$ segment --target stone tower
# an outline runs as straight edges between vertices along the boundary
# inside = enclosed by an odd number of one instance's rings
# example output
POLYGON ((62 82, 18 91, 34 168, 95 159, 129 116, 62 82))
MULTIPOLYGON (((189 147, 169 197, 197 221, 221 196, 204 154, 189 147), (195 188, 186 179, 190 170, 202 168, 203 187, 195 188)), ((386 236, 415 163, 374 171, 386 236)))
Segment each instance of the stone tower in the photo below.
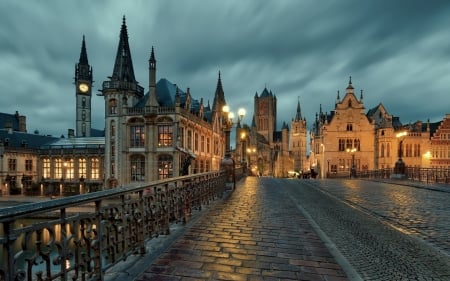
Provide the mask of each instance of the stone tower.
POLYGON ((82 46, 79 61, 75 66, 75 74, 76 96, 76 137, 90 137, 91 133, 91 108, 92 86, 93 81, 92 78, 92 68, 89 64, 86 49, 85 38, 83 35, 82 46))
POLYGON ((293 160, 293 167, 294 171, 301 172, 307 170, 309 165, 306 160, 307 140, 307 128, 306 119, 302 117, 301 111, 300 100, 298 100, 297 108, 295 117, 291 122, 291 127, 289 140, 290 142, 289 147, 290 145, 291 156, 293 160))
POLYGON ((255 116, 254 114, 256 128, 258 133, 264 136, 269 143, 273 143, 273 135, 276 130, 277 106, 277 99, 275 95, 273 95, 272 91, 267 90, 265 87, 263 91, 258 97, 258 93, 255 94, 254 101, 254 107, 255 116))
MULTIPOLYGON (((144 95, 144 88, 139 85, 135 78, 130 49, 128 39, 128 35, 125 17, 123 17, 118 47, 113 72, 108 81, 103 82, 101 91, 105 101, 105 174, 106 186, 115 187, 117 183, 117 179, 122 177, 118 173, 126 173, 127 169, 124 165, 127 163, 122 152, 127 140, 127 134, 126 127, 122 125, 126 122, 127 114, 127 108, 136 104, 144 95)), ((136 141, 144 141, 145 136, 145 132, 142 131, 142 127, 137 127, 132 136, 136 137, 136 141)))

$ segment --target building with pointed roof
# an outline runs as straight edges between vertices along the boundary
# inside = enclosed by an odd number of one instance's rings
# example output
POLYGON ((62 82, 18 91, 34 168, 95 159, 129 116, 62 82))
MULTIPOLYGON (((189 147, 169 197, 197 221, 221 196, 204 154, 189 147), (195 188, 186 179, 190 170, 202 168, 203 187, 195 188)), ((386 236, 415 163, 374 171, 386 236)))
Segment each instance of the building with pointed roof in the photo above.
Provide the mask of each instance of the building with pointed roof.
POLYGON ((120 32, 120 38, 112 75, 102 85, 101 94, 105 101, 105 186, 110 188, 135 182, 152 181, 192 173, 196 173, 219 169, 220 161, 224 155, 223 118, 222 107, 226 104, 220 72, 218 79, 216 91, 212 108, 203 105, 203 99, 199 100, 193 98, 189 88, 184 92, 175 84, 166 79, 162 79, 156 84, 156 58, 154 48, 152 47, 149 60, 149 91, 144 95, 144 90, 135 79, 128 38, 126 22, 124 16, 120 32))

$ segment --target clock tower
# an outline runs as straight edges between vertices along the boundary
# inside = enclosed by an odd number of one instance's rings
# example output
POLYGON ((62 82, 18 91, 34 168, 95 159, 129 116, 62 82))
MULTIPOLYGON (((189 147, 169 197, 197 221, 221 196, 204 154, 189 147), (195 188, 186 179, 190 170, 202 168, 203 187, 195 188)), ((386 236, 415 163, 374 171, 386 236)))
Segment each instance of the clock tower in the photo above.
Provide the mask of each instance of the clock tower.
POLYGON ((90 137, 91 131, 91 108, 92 86, 93 81, 92 78, 92 68, 89 64, 86 49, 85 38, 83 35, 82 46, 79 61, 75 66, 75 75, 76 97, 76 137, 90 137))

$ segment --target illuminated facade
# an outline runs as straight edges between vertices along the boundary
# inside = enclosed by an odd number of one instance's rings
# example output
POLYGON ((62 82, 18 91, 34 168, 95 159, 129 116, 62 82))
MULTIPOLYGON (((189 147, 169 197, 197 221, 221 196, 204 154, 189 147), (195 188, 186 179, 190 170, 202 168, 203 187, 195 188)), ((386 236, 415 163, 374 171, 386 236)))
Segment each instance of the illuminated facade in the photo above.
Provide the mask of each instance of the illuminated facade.
POLYGON ((108 81, 103 82, 101 93, 105 102, 105 187, 110 188, 125 184, 151 181, 193 173, 198 173, 219 169, 221 160, 224 154, 225 142, 222 123, 223 119, 222 107, 226 104, 220 75, 218 79, 216 91, 212 107, 203 104, 203 98, 199 101, 194 99, 191 94, 189 88, 184 92, 166 79, 161 79, 156 84, 156 61, 153 47, 149 59, 149 88, 148 93, 144 95, 144 88, 140 86, 135 77, 128 40, 127 26, 124 17, 120 33, 120 39, 113 71, 108 81))
POLYGON ((247 165, 252 174, 264 176, 287 177, 289 172, 295 171, 300 173, 304 172, 307 166, 306 155, 307 134, 306 119, 302 117, 301 112, 300 101, 298 101, 296 114, 290 123, 291 129, 285 121, 280 131, 276 129, 277 120, 277 97, 269 90, 265 87, 259 96, 257 92, 254 97, 254 113, 251 126, 237 124, 236 137, 236 159, 241 159, 247 165))
POLYGON ((438 123, 438 126, 431 139, 431 148, 430 153, 425 153, 425 157, 424 161, 428 161, 431 168, 443 168, 450 169, 450 114, 446 114, 442 121, 438 123))
POLYGON ((337 97, 334 110, 329 113, 322 113, 322 107, 316 117, 313 130, 310 137, 311 152, 310 161, 311 168, 315 169, 321 177, 345 176, 350 174, 353 168, 358 173, 374 170, 392 169, 397 161, 401 157, 408 167, 429 167, 429 153, 431 146, 430 137, 433 125, 429 122, 425 124, 419 121, 413 124, 402 125, 398 117, 391 116, 381 103, 374 108, 365 113, 362 89, 358 100, 350 78, 345 95, 341 100, 339 91, 337 97), (404 132, 403 137, 397 137, 399 132, 404 132))

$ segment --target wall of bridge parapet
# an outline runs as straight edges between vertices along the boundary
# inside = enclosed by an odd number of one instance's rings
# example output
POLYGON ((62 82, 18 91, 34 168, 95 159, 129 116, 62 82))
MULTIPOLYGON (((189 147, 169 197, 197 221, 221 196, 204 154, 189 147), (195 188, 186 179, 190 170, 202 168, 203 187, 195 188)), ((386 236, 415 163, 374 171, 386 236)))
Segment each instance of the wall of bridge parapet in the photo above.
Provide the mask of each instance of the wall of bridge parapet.
MULTIPOLYGON (((224 171, 217 171, 174 178, 143 184, 131 185, 73 196, 0 209, 0 235, 1 251, 0 280, 79 280, 103 280, 105 271, 135 253, 145 254, 145 242, 162 234, 169 234, 170 224, 174 222, 186 222, 194 210, 200 210, 202 206, 222 197, 226 186, 226 177, 224 171), (50 214, 51 219, 32 223, 24 223, 27 219, 50 214)), ((242 171, 236 170, 237 178, 243 177, 242 171)))

